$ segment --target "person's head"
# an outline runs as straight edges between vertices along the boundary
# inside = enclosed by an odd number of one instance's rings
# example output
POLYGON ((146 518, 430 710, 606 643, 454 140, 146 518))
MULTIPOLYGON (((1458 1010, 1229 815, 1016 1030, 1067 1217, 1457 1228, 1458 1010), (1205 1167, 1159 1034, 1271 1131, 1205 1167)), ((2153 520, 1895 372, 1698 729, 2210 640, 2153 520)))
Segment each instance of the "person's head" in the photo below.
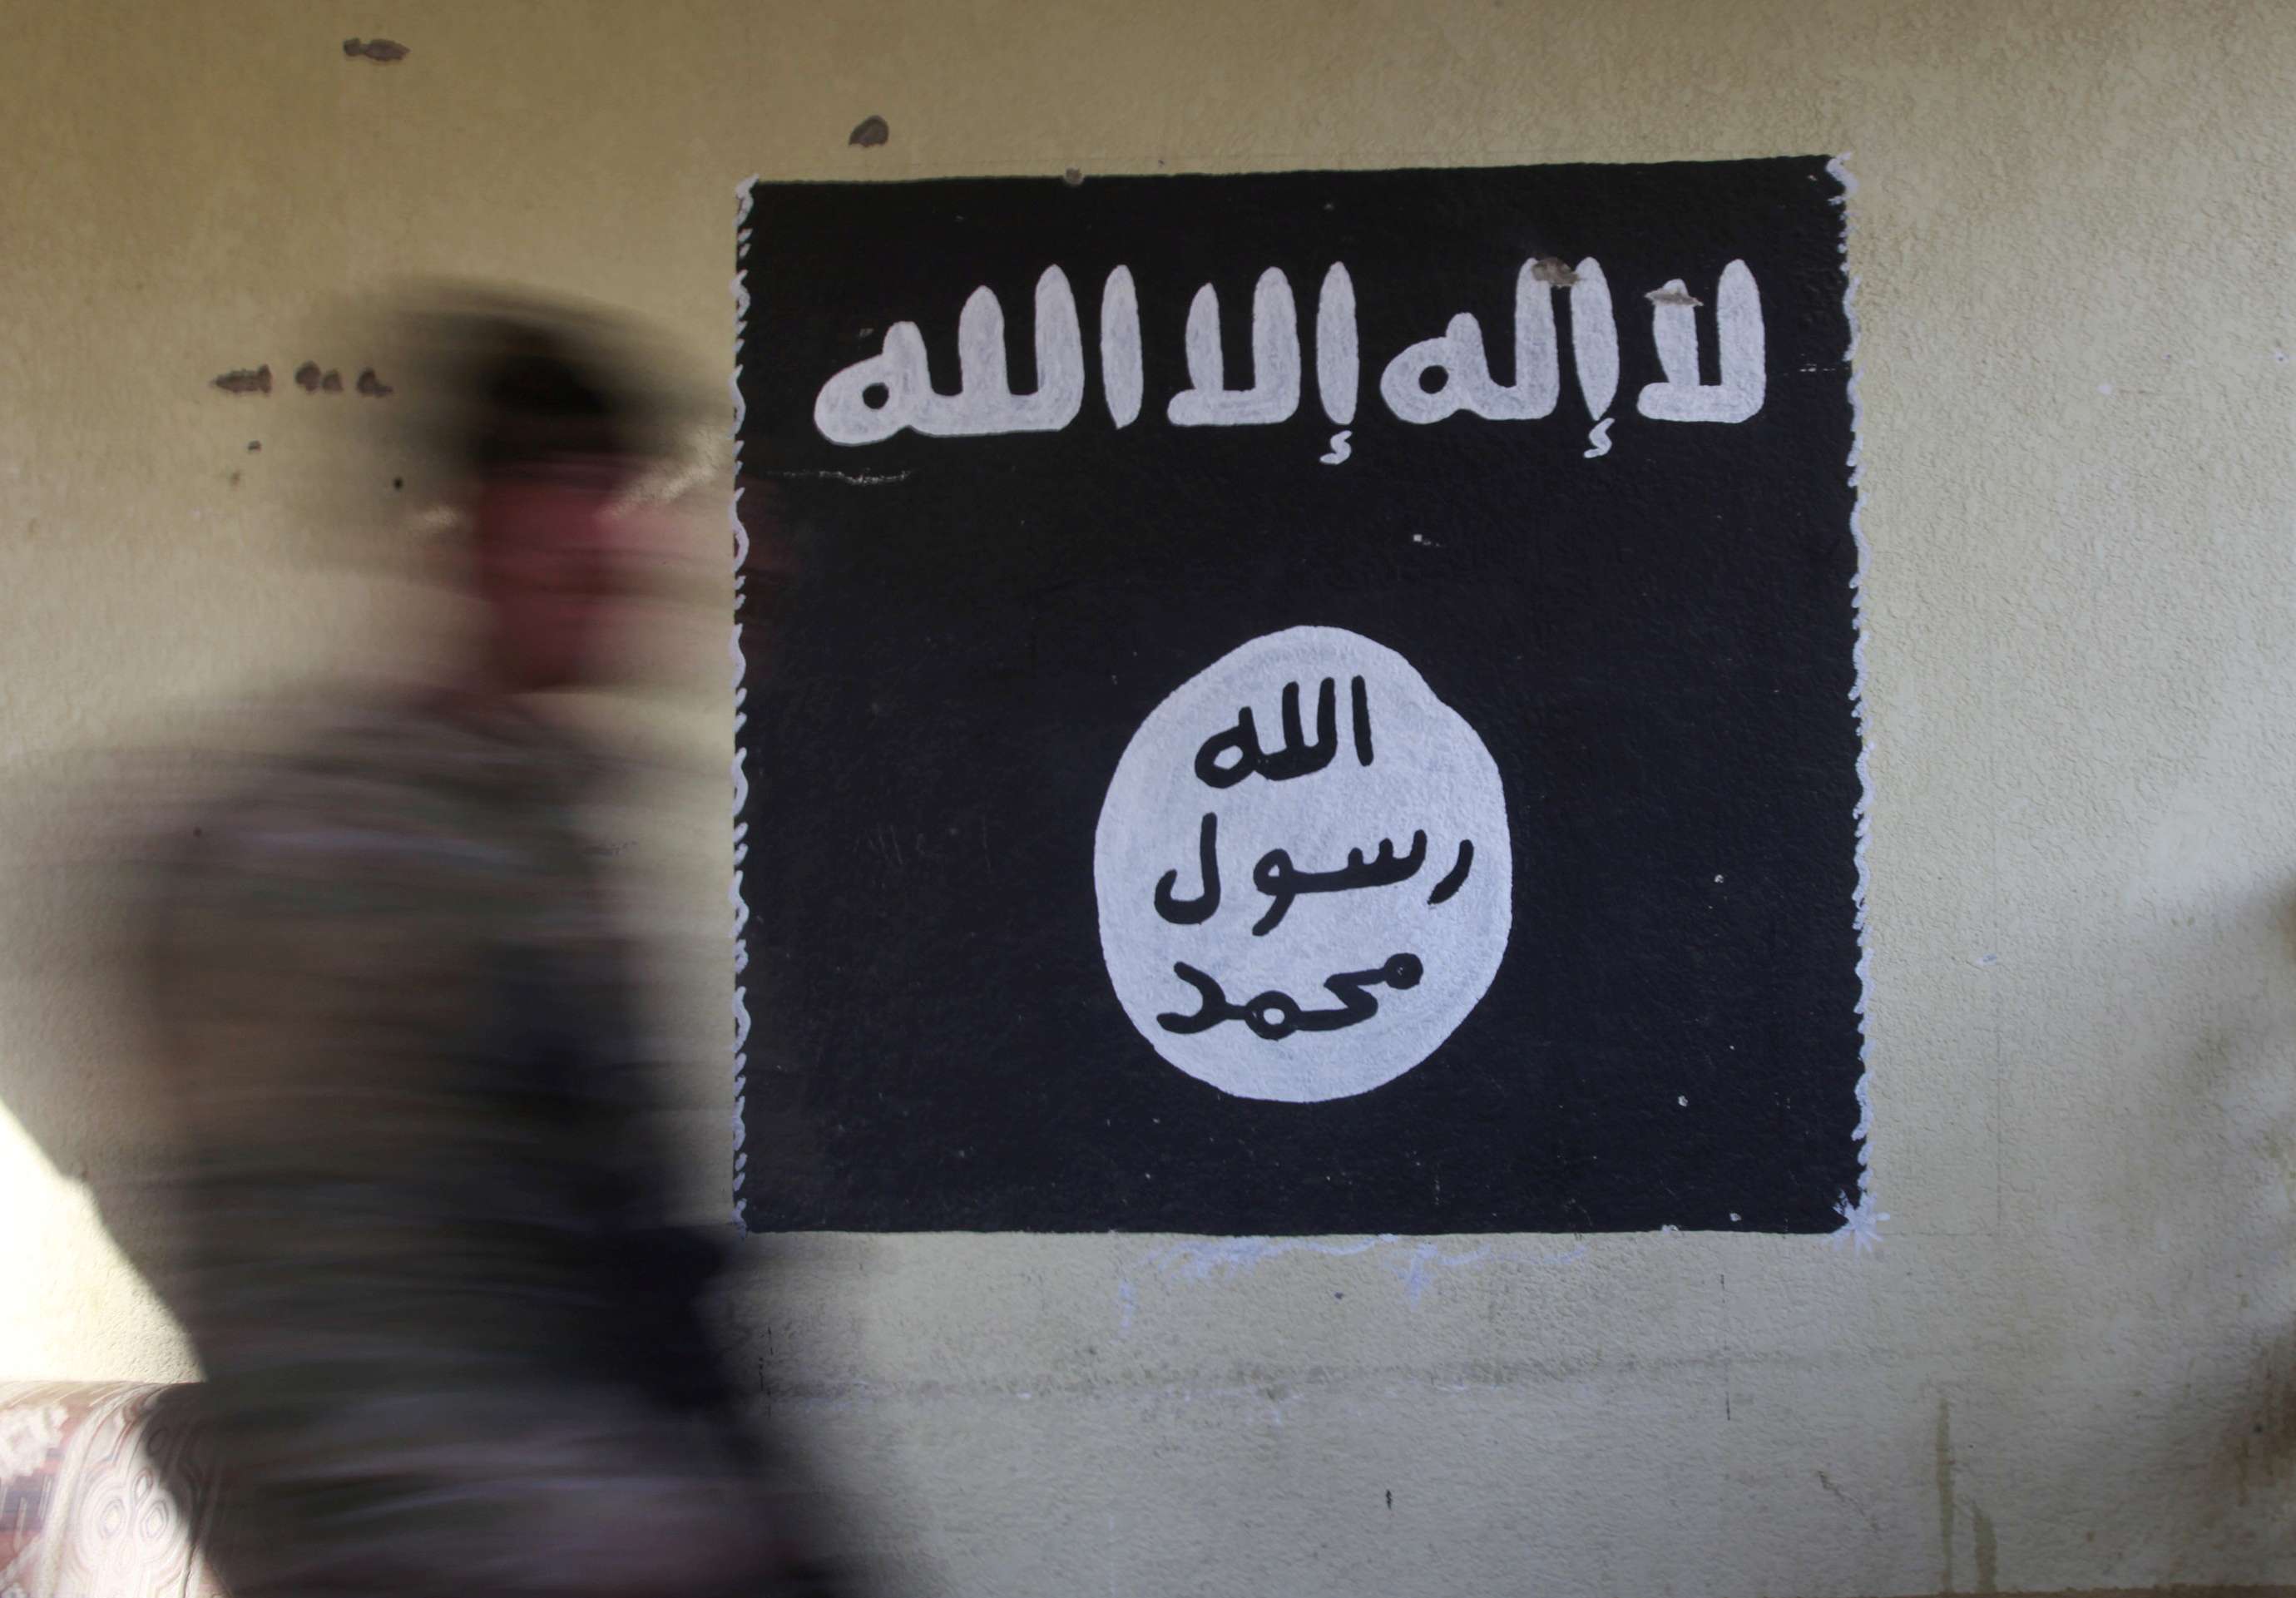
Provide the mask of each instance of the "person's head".
POLYGON ((636 478, 659 463, 658 420, 636 378, 572 330, 537 316, 491 310, 463 320, 457 465, 465 483, 473 587, 486 614, 486 669, 503 688, 520 693, 576 685, 599 675, 646 522, 627 503, 636 478))

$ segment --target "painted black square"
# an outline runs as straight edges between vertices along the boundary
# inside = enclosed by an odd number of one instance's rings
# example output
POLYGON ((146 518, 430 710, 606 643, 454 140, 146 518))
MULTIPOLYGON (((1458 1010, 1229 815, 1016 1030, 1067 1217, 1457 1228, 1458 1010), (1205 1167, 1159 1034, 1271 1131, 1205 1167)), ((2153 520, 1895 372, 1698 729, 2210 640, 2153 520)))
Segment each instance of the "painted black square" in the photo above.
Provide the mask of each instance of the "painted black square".
MULTIPOLYGON (((739 1199, 753 1229, 1137 1231, 1263 1234, 1693 1229, 1831 1231, 1859 1189, 1853 488, 1840 182, 1819 158, 1726 162, 1331 174, 753 185, 742 232, 741 600, 744 1053, 739 1199), (1169 1063, 1121 1004, 1102 947, 1095 831, 1127 745, 1168 695, 1251 641, 1297 627, 1343 629, 1396 653, 1478 733, 1502 782, 1513 869, 1505 951, 1487 989, 1426 1058, 1369 1090, 1308 1103, 1238 1096, 1169 1063), (914 322, 936 393, 957 392, 959 306, 985 286, 1003 307, 1012 391, 1038 389, 1034 292, 1057 266, 1077 307, 1082 402, 1057 430, 832 442, 816 415, 824 387, 914 322), (1380 380, 1398 355, 1471 314, 1484 335, 1491 385, 1527 392, 1512 338, 1527 263, 1553 308, 1558 394, 1542 416, 1403 421, 1380 380), (1253 381, 1253 288, 1272 267, 1292 291, 1300 376, 1288 416, 1250 425, 1176 425, 1169 403, 1192 383, 1183 333, 1199 289, 1215 284, 1228 384, 1253 381), (1760 403, 1741 420, 1665 420, 1644 414, 1667 307, 1687 311, 1701 385, 1726 389, 1724 267, 1739 261, 1759 291, 1760 403), (1319 290, 1338 262, 1351 283, 1359 381, 1345 429, 1327 414, 1319 290), (1592 259, 1611 294, 1618 378, 1596 427, 1570 281, 1592 259), (1140 400, 1129 423, 1106 339, 1119 266, 1136 295, 1140 400)), ((1377 990, 1392 1014, 1435 983, 1377 990)), ((857 404, 909 406, 881 386, 857 404)))

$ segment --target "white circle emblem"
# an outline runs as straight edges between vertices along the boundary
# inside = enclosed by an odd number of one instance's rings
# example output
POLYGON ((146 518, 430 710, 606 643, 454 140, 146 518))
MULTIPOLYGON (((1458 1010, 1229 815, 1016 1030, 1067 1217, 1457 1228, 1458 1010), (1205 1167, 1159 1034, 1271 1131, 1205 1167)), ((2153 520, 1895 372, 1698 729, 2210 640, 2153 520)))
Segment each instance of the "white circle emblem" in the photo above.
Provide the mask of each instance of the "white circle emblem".
POLYGON ((1404 1074, 1439 1048, 1489 988, 1509 942, 1513 899, 1511 839, 1499 771, 1481 740, 1401 655, 1349 630, 1303 626, 1255 639, 1220 659, 1166 698, 1141 725, 1119 763, 1098 819, 1094 864, 1102 949, 1116 993, 1132 1023, 1168 1062, 1229 1094, 1308 1103, 1359 1094, 1404 1074))

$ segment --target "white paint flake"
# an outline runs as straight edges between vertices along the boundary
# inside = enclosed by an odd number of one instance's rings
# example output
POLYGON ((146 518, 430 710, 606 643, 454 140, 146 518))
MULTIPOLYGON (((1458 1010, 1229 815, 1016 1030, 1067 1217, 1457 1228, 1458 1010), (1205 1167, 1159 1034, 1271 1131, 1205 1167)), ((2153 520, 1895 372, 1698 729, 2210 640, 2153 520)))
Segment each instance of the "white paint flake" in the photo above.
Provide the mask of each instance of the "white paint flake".
POLYGON ((1833 1245, 1838 1249, 1846 1242, 1853 1245, 1854 1251, 1862 1254, 1877 1249, 1882 1240, 1881 1225, 1891 1218, 1888 1213, 1878 1211, 1869 1192, 1853 1203, 1845 1193, 1835 1205, 1836 1213, 1842 1217, 1842 1225, 1829 1235, 1833 1245))

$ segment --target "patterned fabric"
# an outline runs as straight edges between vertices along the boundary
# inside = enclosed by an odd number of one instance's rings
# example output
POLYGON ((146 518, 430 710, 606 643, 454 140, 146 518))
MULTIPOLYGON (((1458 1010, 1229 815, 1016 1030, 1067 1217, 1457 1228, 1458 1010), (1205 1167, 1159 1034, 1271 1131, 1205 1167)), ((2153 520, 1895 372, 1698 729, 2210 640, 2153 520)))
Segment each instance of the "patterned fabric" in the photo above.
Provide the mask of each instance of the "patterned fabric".
POLYGON ((191 1251, 175 1295, 214 1382, 255 1373, 274 1397, 283 1379, 330 1392, 342 1367, 550 1359, 570 1373, 629 1374, 635 1305, 630 1273, 678 1260, 688 1295, 714 1264, 701 1241, 660 1238, 660 1158, 645 1136, 646 1089, 613 914, 578 819, 599 766, 565 736, 512 709, 378 707, 307 737, 202 822, 165 880, 156 986, 187 1155, 175 1183, 191 1251))
POLYGON ((184 1268, 165 1285, 209 1374, 194 1397, 223 1485, 213 1557, 238 1594, 695 1592, 732 1578, 751 1594, 783 1563, 787 1498, 773 1492, 695 1311, 718 1257, 709 1240, 665 1225, 661 1158, 645 1136, 647 1091, 615 916, 578 821, 600 765, 540 720, 505 707, 434 704, 373 708, 306 739, 204 819, 165 876, 153 988, 187 1150, 170 1197, 187 1233, 184 1268))
POLYGON ((212 1504, 212 1472, 161 1387, 123 1384, 0 1384, 0 1598, 222 1598, 223 1592, 195 1546, 212 1504))

